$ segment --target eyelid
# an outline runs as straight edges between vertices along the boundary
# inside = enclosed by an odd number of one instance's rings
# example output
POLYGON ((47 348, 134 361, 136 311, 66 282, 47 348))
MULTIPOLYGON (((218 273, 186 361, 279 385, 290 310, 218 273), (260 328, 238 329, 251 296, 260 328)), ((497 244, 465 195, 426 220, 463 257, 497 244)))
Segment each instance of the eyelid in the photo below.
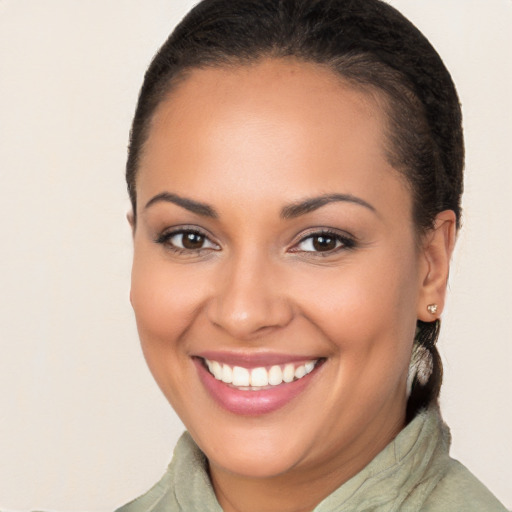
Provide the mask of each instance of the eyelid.
POLYGON ((315 228, 311 228, 302 233, 295 238, 289 251, 292 252, 299 252, 313 254, 331 255, 343 250, 353 249, 357 244, 357 238, 348 232, 332 228, 320 227, 315 228), (329 251, 305 251, 298 249, 298 245, 299 245, 309 239, 322 236, 334 238, 341 243, 341 245, 329 251))
POLYGON ((181 225, 177 226, 169 227, 161 231, 156 237, 154 241, 155 243, 165 245, 173 237, 181 234, 192 233, 205 237, 215 248, 210 247, 195 249, 187 249, 178 247, 171 244, 168 244, 170 248, 178 252, 180 251, 190 253, 213 250, 220 250, 220 244, 214 240, 214 237, 205 229, 195 225, 181 225))

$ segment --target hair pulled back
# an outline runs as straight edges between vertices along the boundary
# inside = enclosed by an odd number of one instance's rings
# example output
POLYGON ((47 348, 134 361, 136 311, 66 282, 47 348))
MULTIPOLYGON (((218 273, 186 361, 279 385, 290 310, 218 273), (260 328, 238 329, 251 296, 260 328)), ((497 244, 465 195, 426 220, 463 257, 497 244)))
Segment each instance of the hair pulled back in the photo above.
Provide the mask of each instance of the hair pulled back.
MULTIPOLYGON (((379 93, 384 102, 387 115, 387 156, 391 165, 404 176, 413 196, 413 214, 418 233, 422 234, 432 228, 436 215, 443 210, 453 210, 460 225, 464 154, 460 104, 452 79, 438 54, 417 28, 392 7, 380 0, 202 0, 180 23, 155 56, 145 75, 132 126, 126 172, 127 185, 135 219, 137 214, 136 177, 155 110, 178 81, 186 77, 187 72, 197 68, 247 65, 264 58, 292 58, 327 66, 341 78, 357 88, 379 93)), ((441 361, 435 345, 439 331, 439 322, 426 323, 418 321, 417 341, 427 349, 433 360, 433 373, 425 386, 414 381, 406 415, 411 418, 417 410, 437 400, 442 378, 441 361)))

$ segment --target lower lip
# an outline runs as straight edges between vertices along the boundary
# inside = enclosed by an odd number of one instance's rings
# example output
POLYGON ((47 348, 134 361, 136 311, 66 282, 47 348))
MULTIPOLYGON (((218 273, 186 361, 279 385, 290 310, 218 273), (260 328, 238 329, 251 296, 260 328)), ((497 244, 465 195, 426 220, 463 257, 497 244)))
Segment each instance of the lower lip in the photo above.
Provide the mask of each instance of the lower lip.
POLYGON ((205 367, 201 359, 194 358, 194 362, 198 371, 199 376, 203 384, 216 403, 228 411, 239 415, 254 416, 271 413, 283 407, 304 391, 314 378, 319 365, 310 373, 298 380, 258 391, 243 391, 215 379, 205 367))

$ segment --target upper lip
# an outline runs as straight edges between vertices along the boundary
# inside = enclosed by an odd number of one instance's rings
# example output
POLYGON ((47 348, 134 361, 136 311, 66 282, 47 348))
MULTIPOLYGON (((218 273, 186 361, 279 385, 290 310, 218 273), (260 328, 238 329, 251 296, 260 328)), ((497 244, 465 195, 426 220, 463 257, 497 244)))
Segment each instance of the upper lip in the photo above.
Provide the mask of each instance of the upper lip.
POLYGON ((253 368, 277 365, 283 365, 288 363, 305 362, 320 359, 319 356, 262 352, 255 353, 222 351, 213 351, 209 350, 195 354, 193 356, 230 365, 231 366, 241 366, 249 369, 253 368))

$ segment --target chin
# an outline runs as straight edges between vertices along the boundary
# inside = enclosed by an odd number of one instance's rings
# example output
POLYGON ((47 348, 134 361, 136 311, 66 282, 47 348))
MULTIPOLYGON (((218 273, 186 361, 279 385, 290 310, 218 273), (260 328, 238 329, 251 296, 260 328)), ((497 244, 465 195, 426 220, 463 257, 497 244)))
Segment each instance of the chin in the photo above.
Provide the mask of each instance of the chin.
POLYGON ((293 448, 288 445, 284 450, 282 444, 277 443, 267 440, 266 443, 254 444, 247 442, 240 446, 238 443, 230 443, 227 439, 223 444, 222 450, 208 449, 206 454, 211 465, 223 471, 231 473, 246 478, 274 478, 287 473, 299 464, 302 458, 302 450, 293 448))
POLYGON ((324 460, 325 443, 319 441, 329 435, 324 429, 325 421, 318 423, 309 421, 311 417, 305 419, 301 426, 296 416, 283 409, 271 417, 241 418, 230 414, 206 415, 202 417, 189 417, 185 424, 193 438, 207 457, 211 465, 220 470, 246 478, 274 478, 298 470, 317 460, 324 460))

